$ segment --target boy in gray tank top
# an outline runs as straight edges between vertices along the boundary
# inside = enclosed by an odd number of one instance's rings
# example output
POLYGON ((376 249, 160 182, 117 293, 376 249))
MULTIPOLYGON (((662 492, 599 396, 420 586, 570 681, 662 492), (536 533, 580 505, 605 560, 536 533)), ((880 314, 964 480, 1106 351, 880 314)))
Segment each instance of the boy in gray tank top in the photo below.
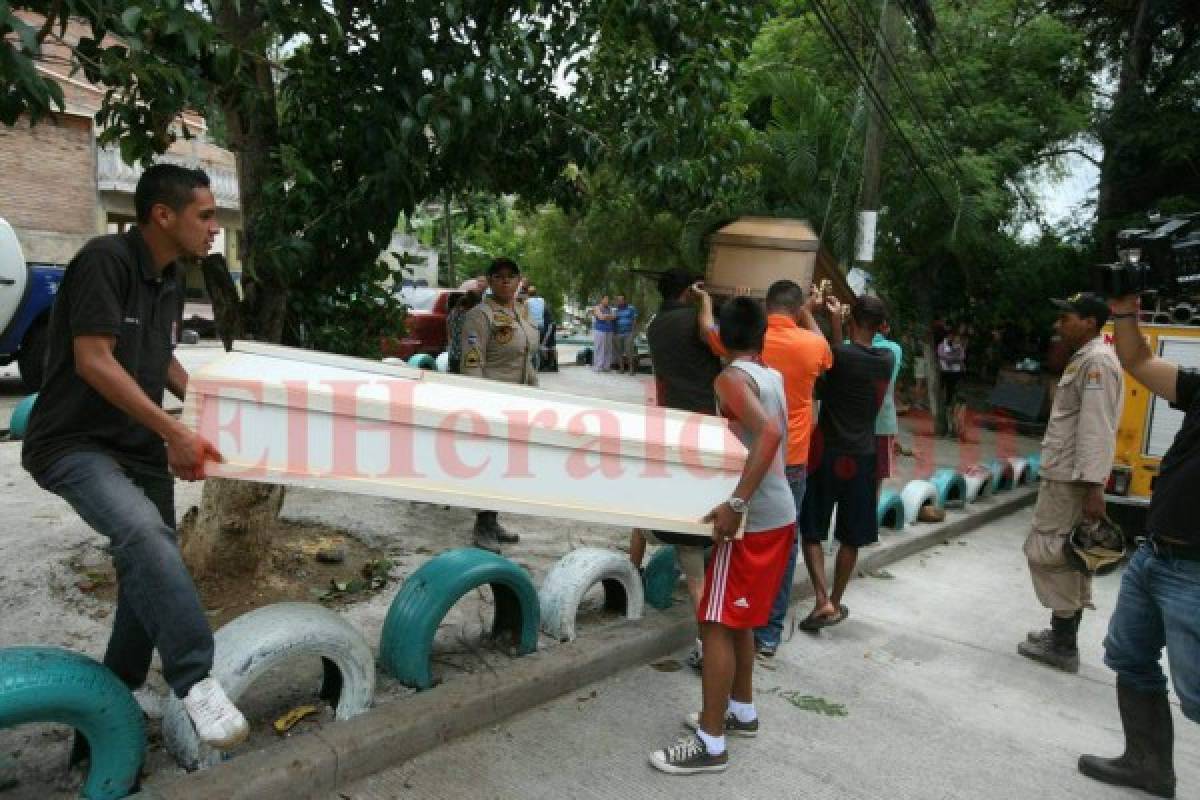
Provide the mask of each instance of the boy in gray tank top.
POLYGON ((766 315, 756 300, 743 297, 731 300, 720 311, 720 337, 732 360, 714 383, 721 414, 729 419, 731 429, 748 450, 747 460, 733 495, 703 518, 713 524, 714 553, 707 569, 704 592, 697 614, 704 648, 701 713, 689 715, 684 722, 695 732, 650 755, 651 764, 665 773, 684 774, 724 771, 728 761, 724 735, 757 736, 758 721, 753 699, 754 628, 765 624, 786 566, 795 529, 795 505, 783 468, 788 418, 782 377, 759 360, 766 328, 766 315), (744 537, 736 538, 744 527, 744 537))

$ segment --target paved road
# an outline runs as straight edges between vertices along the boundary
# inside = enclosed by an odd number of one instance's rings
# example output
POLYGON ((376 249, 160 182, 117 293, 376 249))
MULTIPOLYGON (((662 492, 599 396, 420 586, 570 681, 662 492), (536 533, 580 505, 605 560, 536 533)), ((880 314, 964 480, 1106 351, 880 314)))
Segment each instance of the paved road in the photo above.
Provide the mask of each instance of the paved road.
MULTIPOLYGON (((1111 674, 1101 663, 1100 643, 1119 583, 1115 574, 1097 582, 1097 612, 1086 616, 1081 635, 1084 665, 1078 677, 1051 671, 1016 656, 1015 645, 1028 628, 1045 622, 1029 587, 1020 551, 1030 512, 1022 512, 957 541, 889 567, 890 578, 870 578, 854 583, 847 596, 852 618, 816 638, 798 632, 773 661, 761 661, 755 674, 763 732, 757 740, 731 740, 731 766, 721 776, 671 777, 655 772, 646 763, 647 752, 679 734, 681 716, 698 705, 698 680, 688 671, 662 672, 647 666, 631 670, 432 752, 332 796, 330 800, 390 800, 396 798, 689 798, 721 795, 740 798, 971 799, 1051 797, 1096 800, 1146 796, 1100 786, 1076 774, 1074 764, 1080 751, 1116 754, 1122 743, 1111 674), (847 716, 832 716, 797 708, 800 694, 843 707, 847 716)), ((1186 721, 1175 707, 1180 797, 1200 797, 1200 728, 1186 721)))

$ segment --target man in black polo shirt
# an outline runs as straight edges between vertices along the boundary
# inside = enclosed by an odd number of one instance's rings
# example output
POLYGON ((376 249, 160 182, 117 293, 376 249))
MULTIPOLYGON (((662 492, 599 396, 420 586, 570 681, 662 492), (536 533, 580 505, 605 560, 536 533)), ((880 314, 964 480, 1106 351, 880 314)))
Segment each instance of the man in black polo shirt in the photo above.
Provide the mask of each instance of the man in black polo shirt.
POLYGON ((1106 664, 1117 673, 1118 705, 1126 739, 1125 754, 1112 760, 1084 754, 1077 765, 1082 773, 1105 783, 1139 788, 1159 797, 1175 797, 1176 779, 1173 767, 1173 720, 1167 696, 1167 680, 1160 664, 1163 647, 1167 650, 1173 682, 1184 716, 1200 724, 1200 523, 1195 496, 1200 486, 1200 370, 1181 368, 1153 354, 1138 328, 1138 297, 1134 295, 1109 301, 1115 328, 1115 348, 1122 367, 1139 382, 1186 414, 1181 428, 1161 463, 1146 523, 1146 536, 1124 572, 1118 599, 1104 644, 1106 664))
MULTIPOLYGON (((657 406, 711 415, 716 413, 715 381, 723 366, 717 354, 725 354, 711 312, 711 303, 693 275, 682 269, 672 269, 659 276, 658 288, 664 302, 646 330, 655 378, 657 406), (696 301, 703 301, 708 313, 704 318, 696 301)), ((677 559, 684 574, 694 609, 699 605, 704 589, 704 546, 685 543, 693 538, 634 529, 630 544, 630 559, 640 568, 644 556, 647 537, 658 543, 675 545, 677 559)), ((688 664, 698 671, 702 668, 702 645, 699 639, 688 659, 688 664)))
POLYGON ((164 389, 183 400, 189 376, 172 352, 181 307, 175 260, 206 255, 218 230, 214 197, 204 172, 159 164, 146 170, 135 189, 137 225, 126 233, 91 239, 68 266, 51 316, 45 380, 33 410, 22 452, 22 463, 42 487, 64 498, 92 528, 109 539, 119 582, 117 606, 104 663, 133 690, 144 683, 155 647, 161 655, 164 678, 184 704, 202 740, 213 747, 230 748, 248 735, 247 722, 211 676, 214 640, 205 612, 176 543, 172 472, 184 480, 202 480, 206 461, 222 459, 213 446, 161 409, 164 389))

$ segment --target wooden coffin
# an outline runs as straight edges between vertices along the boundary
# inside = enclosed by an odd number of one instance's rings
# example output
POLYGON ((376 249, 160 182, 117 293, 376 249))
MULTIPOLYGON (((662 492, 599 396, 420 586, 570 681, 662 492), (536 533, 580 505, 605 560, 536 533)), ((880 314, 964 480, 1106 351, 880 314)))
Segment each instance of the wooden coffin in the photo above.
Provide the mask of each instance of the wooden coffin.
POLYGON ((732 494, 747 455, 722 418, 553 392, 272 345, 238 342, 233 349, 192 374, 182 419, 217 446, 227 462, 209 465, 209 475, 435 503, 710 536, 712 528, 699 518, 732 494))

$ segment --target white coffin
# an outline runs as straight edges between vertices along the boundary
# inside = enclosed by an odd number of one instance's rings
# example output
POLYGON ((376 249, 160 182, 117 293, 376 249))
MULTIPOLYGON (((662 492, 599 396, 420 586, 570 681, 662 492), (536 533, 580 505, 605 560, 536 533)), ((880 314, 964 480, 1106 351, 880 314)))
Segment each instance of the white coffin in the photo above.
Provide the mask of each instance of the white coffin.
POLYGON ((278 346, 238 342, 232 350, 191 374, 183 420, 217 446, 227 462, 208 465, 210 475, 469 507, 710 536, 711 528, 699 519, 733 493, 747 454, 721 418, 559 393, 278 346))

